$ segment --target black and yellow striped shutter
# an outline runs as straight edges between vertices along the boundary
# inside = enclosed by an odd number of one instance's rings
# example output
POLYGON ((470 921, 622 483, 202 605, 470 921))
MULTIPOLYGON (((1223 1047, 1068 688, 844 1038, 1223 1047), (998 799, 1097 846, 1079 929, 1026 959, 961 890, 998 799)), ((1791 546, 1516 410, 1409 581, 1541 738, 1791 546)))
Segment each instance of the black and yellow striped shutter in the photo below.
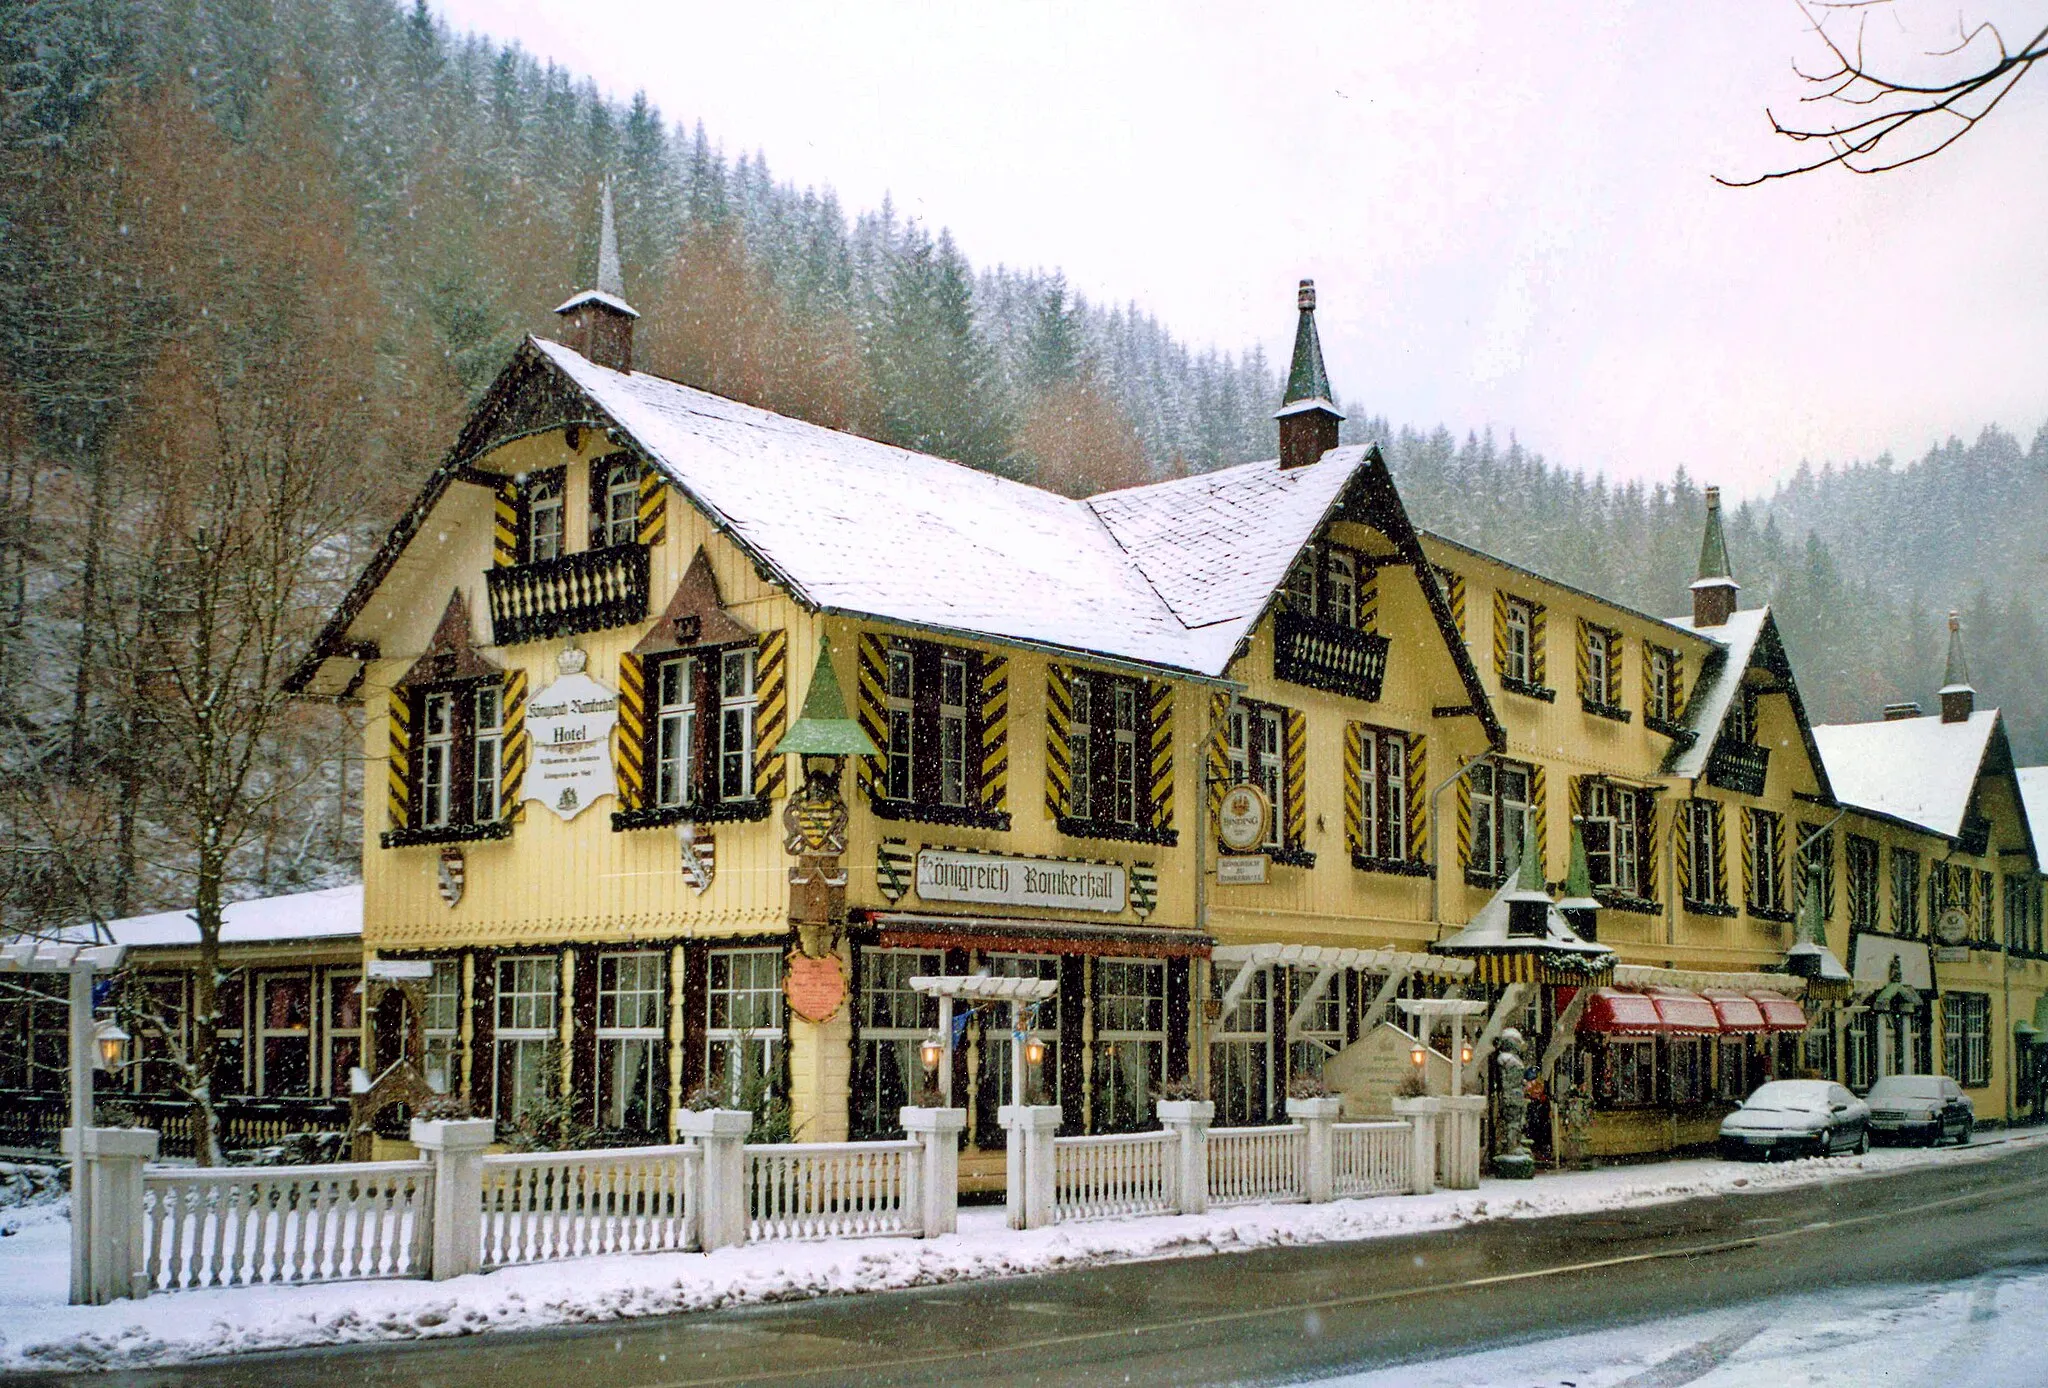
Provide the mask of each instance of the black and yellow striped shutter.
POLYGON ((1576 672, 1577 689, 1581 697, 1599 702, 1604 701, 1604 691, 1596 691, 1590 688, 1590 651, 1595 629, 1594 625, 1582 617, 1577 623, 1576 672))
POLYGON ((1449 571, 1440 571, 1443 575, 1445 594, 1455 628, 1461 638, 1467 637, 1465 580, 1462 575, 1449 571))
POLYGON ((1378 570, 1374 567, 1360 574, 1358 580, 1358 625, 1361 629, 1372 632, 1378 632, 1379 586, 1378 570))
POLYGON ((646 663, 641 655, 629 652, 621 655, 619 673, 618 723, 615 731, 613 751, 618 806, 623 811, 639 810, 645 806, 646 701, 644 684, 646 663))
POLYGON ((513 478, 502 478, 494 486, 493 567, 513 566, 518 562, 520 501, 518 483, 513 478))
POLYGON ((1682 657, 1675 651, 1670 654, 1670 717, 1675 722, 1683 718, 1687 692, 1683 679, 1684 665, 1682 657))
POLYGON ((1416 733, 1408 735, 1406 793, 1408 857, 1411 862, 1429 862, 1427 799, 1427 747, 1425 734, 1416 733))
POLYGON ((1706 802, 1711 832, 1714 874, 1717 880, 1722 880, 1723 870, 1727 861, 1725 841, 1725 822, 1719 806, 1713 802, 1706 802))
POLYGON ((1065 816, 1071 803, 1070 786, 1071 773, 1069 741, 1072 715, 1069 668, 1058 663, 1048 663, 1046 682, 1046 765, 1045 806, 1047 818, 1054 819, 1065 816))
POLYGON ((1150 748, 1148 781, 1149 791, 1149 827, 1156 832, 1167 833, 1173 828, 1174 767, 1173 713, 1174 690, 1170 682, 1147 682, 1147 721, 1150 748))
POLYGON ((1548 837, 1547 826, 1547 777, 1545 767, 1540 763, 1532 766, 1530 776, 1530 811, 1535 833, 1537 862, 1546 882, 1550 880, 1547 868, 1548 837))
POLYGON ((1228 751, 1228 710, 1231 697, 1226 693, 1214 693, 1210 701, 1210 729, 1205 751, 1208 777, 1208 813, 1212 820, 1219 812, 1225 793, 1231 782, 1231 772, 1228 751))
POLYGON ((1287 708, 1284 713, 1284 756, 1283 769, 1285 792, 1284 842, 1288 848, 1305 848, 1307 817, 1306 794, 1306 720, 1303 712, 1287 708))
POLYGON ((1343 788, 1344 834, 1347 851, 1354 856, 1376 856, 1376 847, 1370 851, 1364 846, 1362 810, 1363 794, 1362 742, 1364 733, 1361 724, 1346 723, 1343 732, 1343 788))
POLYGON ((1493 662, 1496 676, 1505 677, 1508 669, 1507 650, 1507 640, 1509 600, 1504 590, 1496 589, 1494 593, 1493 614, 1493 662))
POLYGON ((858 637, 857 683, 858 687, 856 716, 863 730, 881 753, 877 756, 861 756, 856 769, 856 786, 871 799, 879 797, 885 778, 885 759, 888 747, 885 711, 885 698, 887 662, 886 640, 880 634, 864 631, 858 637))
POLYGON ((640 476, 637 503, 636 537, 640 543, 652 548, 660 543, 665 536, 667 484, 657 468, 643 464, 640 476))
POLYGON ((1005 813, 1007 809, 1009 712, 1010 708, 1009 661, 1006 657, 984 653, 980 658, 979 724, 981 746, 979 799, 983 810, 992 813, 1005 813))
POLYGON ((1699 813, 1699 801, 1688 800, 1679 803, 1672 825, 1675 872, 1677 880, 1677 888, 1682 899, 1698 900, 1698 891, 1694 878, 1692 858, 1693 828, 1695 816, 1699 813))
POLYGON ((787 631, 779 628, 761 633, 757 643, 754 724, 754 785, 756 797, 766 800, 780 797, 786 789, 786 758, 772 754, 785 735, 788 719, 788 686, 787 631))
POLYGON ((1538 687, 1547 685, 1546 643, 1547 610, 1542 604, 1531 604, 1530 659, 1530 678, 1538 687))
POLYGON ((1456 843, 1457 857, 1462 870, 1469 872, 1472 866, 1472 803, 1469 775, 1459 778, 1456 787, 1456 843))
POLYGON ((1663 814, 1660 797, 1646 793, 1641 796, 1643 832, 1638 842, 1638 876, 1637 895, 1648 900, 1659 900, 1658 880, 1655 873, 1656 853, 1663 814))
POLYGON ((1757 866, 1755 846, 1759 828, 1758 820, 1759 812, 1753 808, 1745 810, 1745 830, 1742 840, 1742 859, 1745 902, 1753 907, 1758 900, 1757 883, 1757 866))
POLYGON ((412 740, 412 710, 410 697, 405 691, 394 689, 388 695, 387 752, 387 816, 390 829, 400 831, 412 828, 413 784, 412 740))
POLYGON ((500 795, 500 816, 508 821, 518 822, 524 819, 523 776, 530 757, 529 740, 524 726, 529 678, 524 670, 515 668, 506 673, 503 689, 500 795))
POLYGON ((1608 640, 1608 656, 1606 676, 1605 702, 1612 708, 1619 708, 1623 701, 1623 658, 1625 637, 1619 630, 1609 630, 1607 634, 1608 640))

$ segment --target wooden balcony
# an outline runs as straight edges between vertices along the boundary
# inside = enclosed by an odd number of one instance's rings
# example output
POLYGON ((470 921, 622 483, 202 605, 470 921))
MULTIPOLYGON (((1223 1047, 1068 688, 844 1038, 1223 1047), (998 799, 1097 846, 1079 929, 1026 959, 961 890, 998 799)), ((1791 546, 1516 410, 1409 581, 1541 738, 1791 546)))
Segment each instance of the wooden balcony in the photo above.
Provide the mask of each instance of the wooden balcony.
POLYGON ((1275 679, 1371 702, 1379 700, 1390 642, 1387 637, 1283 609, 1277 615, 1275 629, 1275 679))
POLYGON ((645 618, 648 609, 649 559, 645 546, 630 543, 539 562, 488 570, 487 583, 494 644, 501 647, 633 624, 645 618))
POLYGON ((1769 749, 1752 743, 1735 743, 1723 741, 1716 744, 1710 752, 1705 772, 1708 784, 1748 796, 1760 796, 1764 793, 1767 773, 1769 749))

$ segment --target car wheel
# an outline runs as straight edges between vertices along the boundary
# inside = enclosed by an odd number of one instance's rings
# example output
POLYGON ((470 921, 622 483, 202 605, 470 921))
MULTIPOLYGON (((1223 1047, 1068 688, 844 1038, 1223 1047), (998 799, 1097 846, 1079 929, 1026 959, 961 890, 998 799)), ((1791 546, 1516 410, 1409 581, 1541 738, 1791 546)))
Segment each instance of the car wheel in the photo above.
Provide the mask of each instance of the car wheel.
POLYGON ((1867 1128, 1859 1134, 1854 1150, 1856 1155, 1865 1155, 1871 1150, 1871 1140, 1867 1128))
POLYGON ((1959 1139, 1959 1145, 1966 1146, 1971 1142, 1973 1135, 1974 1121, 1973 1119, 1966 1119, 1961 1129, 1959 1139))
POLYGON ((1830 1127, 1823 1130, 1819 1136, 1816 1154, 1823 1157, 1833 1155, 1836 1150, 1836 1134, 1834 1128, 1830 1127))

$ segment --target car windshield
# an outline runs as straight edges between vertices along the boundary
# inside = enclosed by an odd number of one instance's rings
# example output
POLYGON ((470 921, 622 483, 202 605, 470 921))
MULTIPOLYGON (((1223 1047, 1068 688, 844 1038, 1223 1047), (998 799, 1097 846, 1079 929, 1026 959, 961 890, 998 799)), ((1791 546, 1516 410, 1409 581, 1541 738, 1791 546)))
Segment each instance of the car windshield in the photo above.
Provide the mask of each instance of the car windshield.
POLYGON ((1763 1085, 1752 1094, 1742 1107, 1751 1109, 1808 1112, 1826 1110, 1828 1106, 1827 1087, 1823 1082, 1803 1081, 1778 1081, 1763 1085))
POLYGON ((1904 1099, 1938 1099, 1943 1097, 1942 1081, 1937 1076, 1891 1076, 1879 1080, 1869 1093, 1869 1099, 1874 1102, 1904 1099))

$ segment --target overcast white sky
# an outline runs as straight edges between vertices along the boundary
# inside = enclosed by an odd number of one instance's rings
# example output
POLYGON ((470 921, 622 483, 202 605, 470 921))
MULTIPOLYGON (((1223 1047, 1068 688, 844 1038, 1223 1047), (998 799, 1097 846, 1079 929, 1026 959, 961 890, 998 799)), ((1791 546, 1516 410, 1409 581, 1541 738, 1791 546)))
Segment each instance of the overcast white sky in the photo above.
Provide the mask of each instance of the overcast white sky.
MULTIPOLYGON (((1621 476, 1663 477, 1678 467, 1752 495, 1804 460, 1910 456, 1993 421, 2029 440, 2048 413, 2048 217, 2048 73, 1939 159, 1876 179, 1828 173, 1738 192, 1709 178, 1777 167, 1796 151, 1769 136, 1765 103, 1789 110, 1802 89, 1789 63, 1814 51, 1792 0, 1563 5, 1008 3, 1004 0, 711 4, 618 0, 437 0, 451 25, 516 40, 624 97, 643 87, 670 121, 703 122, 730 154, 759 149, 779 179, 834 186, 849 209, 892 195, 903 211, 952 229, 974 262, 1058 267, 1093 300, 1134 300, 1190 343, 1287 351, 1296 278, 1317 279, 1325 354, 1338 391, 1399 423, 1508 430, 1555 461, 1621 476)), ((1907 50, 1938 46, 1957 6, 1908 0, 1901 21, 1924 25, 1907 50)), ((2040 3, 1959 1, 1971 15, 2014 9, 2039 16, 2040 3)))

